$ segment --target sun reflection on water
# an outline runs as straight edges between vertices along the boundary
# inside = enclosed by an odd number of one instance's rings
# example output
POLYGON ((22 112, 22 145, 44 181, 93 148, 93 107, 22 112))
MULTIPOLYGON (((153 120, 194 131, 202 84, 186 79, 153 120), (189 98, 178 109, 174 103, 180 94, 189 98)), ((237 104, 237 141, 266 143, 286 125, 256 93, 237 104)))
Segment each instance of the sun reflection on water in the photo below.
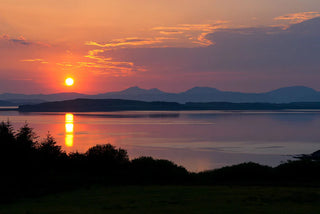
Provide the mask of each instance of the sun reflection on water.
POLYGON ((65 131, 66 135, 65 136, 65 145, 68 147, 72 147, 73 145, 73 138, 74 138, 73 134, 74 130, 74 126, 73 121, 74 123, 74 118, 73 114, 69 113, 68 113, 66 114, 65 115, 65 131))

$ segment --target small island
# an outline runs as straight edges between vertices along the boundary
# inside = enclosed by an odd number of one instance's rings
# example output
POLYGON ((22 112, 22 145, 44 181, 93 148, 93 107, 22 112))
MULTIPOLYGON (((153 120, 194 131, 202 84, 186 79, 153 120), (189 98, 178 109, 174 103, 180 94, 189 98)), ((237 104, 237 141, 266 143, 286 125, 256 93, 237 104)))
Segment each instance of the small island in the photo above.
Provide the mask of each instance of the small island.
POLYGON ((320 102, 306 102, 284 103, 279 104, 275 103, 241 103, 219 102, 196 103, 190 102, 183 104, 175 102, 150 102, 133 100, 111 99, 73 99, 75 100, 70 100, 51 102, 47 102, 31 105, 22 105, 17 109, 22 112, 90 112, 113 111, 172 111, 195 110, 305 110, 320 109, 320 102))

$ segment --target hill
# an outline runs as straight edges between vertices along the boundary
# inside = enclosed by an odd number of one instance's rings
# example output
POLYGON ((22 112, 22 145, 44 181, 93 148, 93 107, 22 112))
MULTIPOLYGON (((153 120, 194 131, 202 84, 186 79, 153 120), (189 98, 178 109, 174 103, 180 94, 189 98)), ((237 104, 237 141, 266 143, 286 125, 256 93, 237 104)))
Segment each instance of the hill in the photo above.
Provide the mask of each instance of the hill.
POLYGON ((221 102, 199 103, 189 102, 191 103, 182 104, 175 102, 150 102, 130 100, 110 99, 76 99, 74 100, 70 100, 44 103, 32 105, 25 105, 19 106, 19 111, 24 112, 87 112, 110 111, 161 111, 198 110, 274 110, 297 109, 320 109, 320 102, 301 102, 284 104, 268 103, 237 103, 221 102))
POLYGON ((300 86, 294 86, 292 87, 287 87, 263 93, 246 93, 227 91, 222 91, 214 88, 206 87, 195 87, 180 93, 167 93, 155 88, 151 89, 144 89, 137 87, 132 87, 122 91, 91 95, 75 93, 41 94, 26 95, 22 94, 0 94, 0 100, 8 101, 13 103, 16 105, 31 104, 35 104, 44 102, 69 100, 81 98, 90 99, 124 99, 128 100, 151 101, 176 102, 180 103, 193 102, 221 102, 244 103, 280 103, 303 102, 320 102, 320 92, 308 87, 300 86))
POLYGON ((0 106, 16 106, 15 103, 14 103, 7 101, 0 100, 0 106))

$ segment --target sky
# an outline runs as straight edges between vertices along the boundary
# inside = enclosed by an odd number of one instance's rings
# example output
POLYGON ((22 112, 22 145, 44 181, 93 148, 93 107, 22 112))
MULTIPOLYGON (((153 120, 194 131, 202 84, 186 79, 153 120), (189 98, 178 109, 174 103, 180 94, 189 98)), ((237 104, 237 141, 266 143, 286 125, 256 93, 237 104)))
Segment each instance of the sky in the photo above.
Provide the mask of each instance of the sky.
POLYGON ((283 87, 301 85, 320 90, 320 0, 314 0, 151 0, 19 0, 0 0, 0 93, 44 93, 75 92, 91 94, 122 90, 135 85, 146 89, 157 88, 169 92, 180 92, 196 86, 214 87, 222 90, 248 92, 264 92, 283 87), (71 87, 64 86, 64 80, 68 77, 74 78, 75 84, 71 87))

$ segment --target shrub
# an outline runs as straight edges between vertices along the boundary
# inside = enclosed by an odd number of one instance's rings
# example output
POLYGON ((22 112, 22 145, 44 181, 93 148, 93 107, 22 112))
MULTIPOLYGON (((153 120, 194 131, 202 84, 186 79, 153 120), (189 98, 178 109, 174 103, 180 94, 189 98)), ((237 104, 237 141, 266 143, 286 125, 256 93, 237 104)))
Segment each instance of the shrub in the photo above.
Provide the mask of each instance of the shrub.
POLYGON ((188 171, 184 168, 175 164, 171 161, 158 159, 154 159, 151 157, 142 157, 132 160, 132 169, 133 173, 138 181, 152 183, 179 183, 181 184, 187 182, 188 171))
POLYGON ((106 145, 97 145, 89 149, 85 154, 89 163, 93 170, 100 169, 98 170, 103 170, 103 168, 114 169, 127 165, 129 162, 129 158, 126 150, 120 148, 116 149, 113 145, 109 144, 104 144, 106 145))
POLYGON ((62 158, 66 155, 65 152, 62 151, 61 146, 57 145, 57 143, 53 137, 48 133, 46 138, 41 142, 37 150, 37 151, 40 156, 41 160, 46 161, 54 161, 58 160, 62 158))

